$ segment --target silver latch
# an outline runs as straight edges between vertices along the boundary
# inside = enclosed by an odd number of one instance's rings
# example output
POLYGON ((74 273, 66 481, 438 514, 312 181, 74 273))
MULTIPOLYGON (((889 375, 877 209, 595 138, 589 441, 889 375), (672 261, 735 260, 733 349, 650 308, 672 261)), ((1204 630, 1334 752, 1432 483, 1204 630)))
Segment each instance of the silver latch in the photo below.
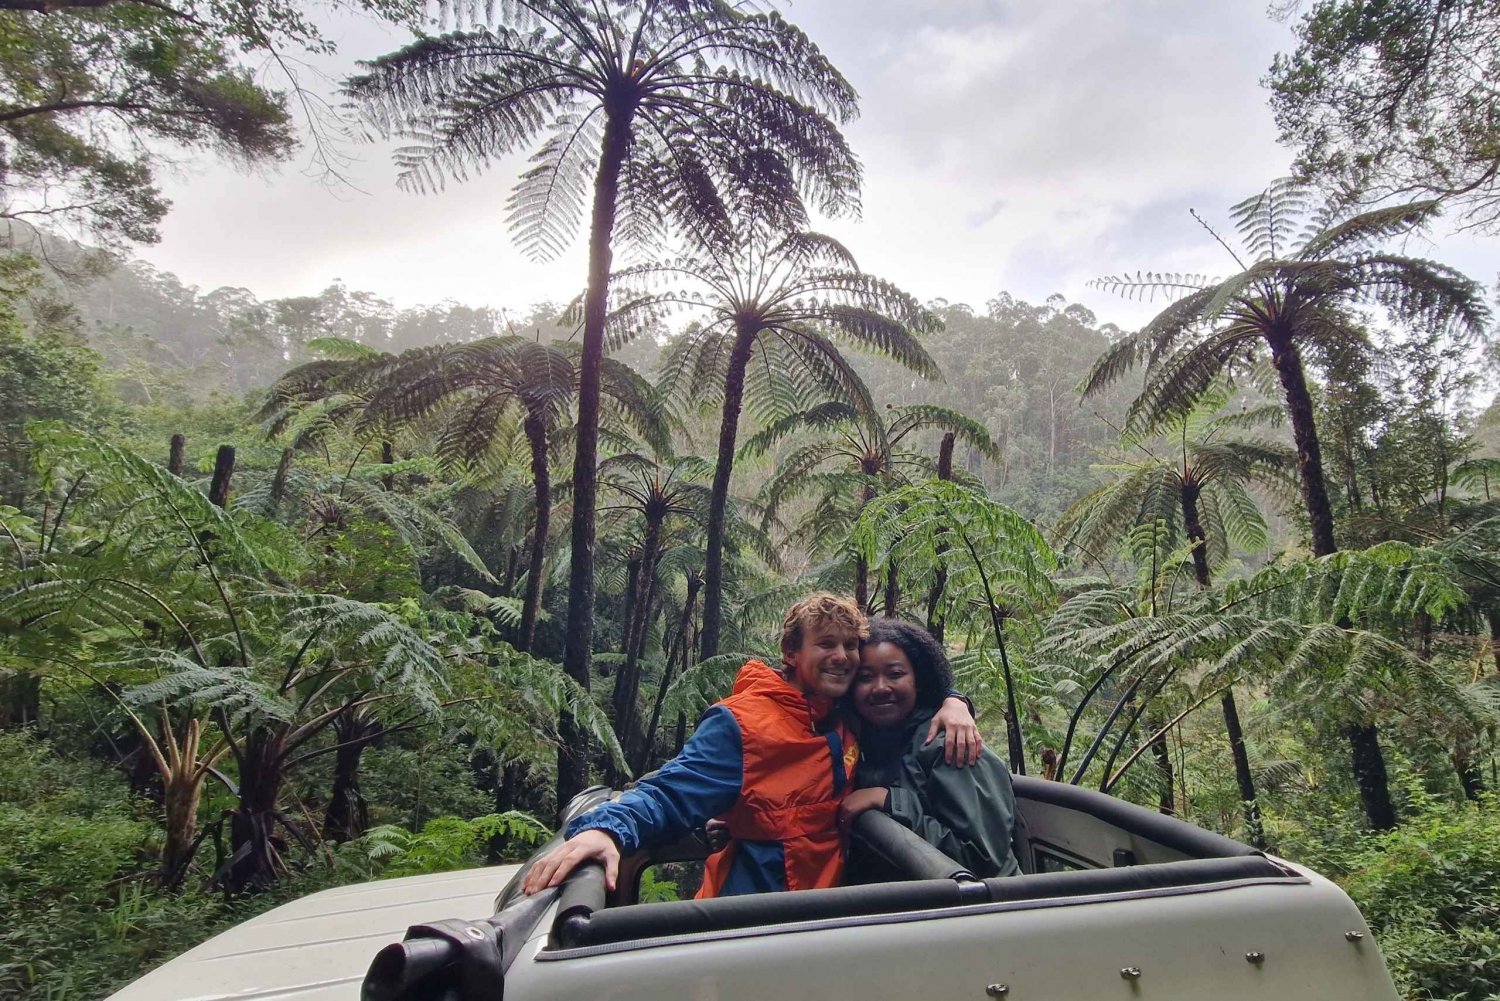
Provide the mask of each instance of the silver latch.
POLYGON ((986 986, 986 993, 989 997, 996 998, 1006 996, 1009 992, 1009 987, 1005 984, 997 983, 986 986))
POLYGON ((1125 967, 1120 970, 1121 977, 1127 980, 1138 980, 1141 976, 1143 971, 1138 967, 1125 967))

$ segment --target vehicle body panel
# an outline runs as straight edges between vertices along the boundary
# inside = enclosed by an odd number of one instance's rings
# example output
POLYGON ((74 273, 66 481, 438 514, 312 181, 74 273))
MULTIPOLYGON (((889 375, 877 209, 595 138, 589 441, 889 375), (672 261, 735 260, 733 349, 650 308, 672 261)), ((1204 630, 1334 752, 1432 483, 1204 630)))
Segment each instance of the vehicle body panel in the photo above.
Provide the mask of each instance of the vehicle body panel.
POLYGON ((824 1001, 866 1001, 870 998, 983 998, 989 984, 1004 984, 1007 998, 1085 1001, 1113 997, 1159 1001, 1396 1001, 1383 961, 1360 914, 1341 890, 1318 875, 1298 868, 1305 879, 1230 883, 1136 894, 975 905, 956 909, 784 925, 542 954, 547 936, 539 930, 506 974, 507 1001, 560 996, 632 1001, 666 998, 731 1001, 811 997, 824 1001), (1121 974, 1133 968, 1141 973, 1135 980, 1121 974))
POLYGON ((319 892, 268 911, 198 945, 112 995, 110 1001, 272 1001, 358 1001, 361 982, 374 954, 384 945, 401 939, 410 924, 453 917, 480 919, 493 913, 495 896, 521 867, 509 865, 351 885, 319 892))

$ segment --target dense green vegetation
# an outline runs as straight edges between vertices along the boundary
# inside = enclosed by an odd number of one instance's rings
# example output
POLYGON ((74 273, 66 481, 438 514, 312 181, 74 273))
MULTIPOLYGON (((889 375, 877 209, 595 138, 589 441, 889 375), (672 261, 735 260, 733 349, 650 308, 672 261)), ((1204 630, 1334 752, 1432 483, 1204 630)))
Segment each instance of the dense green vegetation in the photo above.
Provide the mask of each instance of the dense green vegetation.
MULTIPOLYGON (((918 301, 814 229, 815 217, 857 206, 859 167, 839 130, 855 111, 854 92, 807 37, 780 17, 703 0, 646 4, 513 0, 382 59, 348 83, 355 107, 375 129, 414 140, 400 155, 406 183, 433 188, 523 149, 535 155, 511 202, 518 239, 547 258, 588 221, 589 259, 576 304, 541 304, 521 323, 457 303, 409 310, 346 286, 268 302, 239 287, 200 293, 170 275, 25 226, 27 195, 59 191, 54 174, 93 193, 83 228, 106 243, 150 238, 160 217, 149 150, 110 130, 69 131, 73 109, 44 101, 50 73, 95 94, 112 80, 153 96, 139 129, 256 158, 284 153, 292 138, 284 98, 241 71, 227 48, 327 47, 293 6, 172 11, 120 2, 0 12, 10 237, 0 265, 0 911, 0 994, 29 998, 97 998, 206 935, 289 898, 339 883, 515 859, 546 834, 560 804, 590 780, 626 781, 663 761, 749 653, 770 658, 782 610, 814 587, 853 593, 871 613, 917 619, 946 642, 987 735, 1017 772, 1088 784, 1309 863, 1342 882, 1370 919, 1409 998, 1500 997, 1500 453, 1484 290, 1456 270, 1398 252, 1454 196, 1484 212, 1481 153, 1464 147, 1450 186, 1428 180, 1441 140, 1416 164, 1345 146, 1331 124, 1304 139, 1307 171, 1336 171, 1335 199, 1286 178, 1229 209, 1231 276, 1115 275, 1100 287, 1166 297, 1160 315, 1125 332, 1059 295, 1038 306, 1001 293, 984 305, 918 301), (156 40, 146 49, 120 35, 94 53, 125 65, 90 82, 80 45, 119 24, 156 40), (185 96, 171 81, 206 68, 207 88, 185 96), (58 58, 33 66, 38 39, 58 58)), ((1359 26, 1332 0, 1314 5, 1271 81, 1278 102, 1325 102, 1359 26)), ((1466 46, 1496 19, 1458 3, 1461 32, 1440 15, 1434 40, 1466 46)), ((1425 93, 1438 126, 1473 96, 1439 88, 1425 93)), ((367 3, 376 16, 410 18, 404 4, 367 3)))

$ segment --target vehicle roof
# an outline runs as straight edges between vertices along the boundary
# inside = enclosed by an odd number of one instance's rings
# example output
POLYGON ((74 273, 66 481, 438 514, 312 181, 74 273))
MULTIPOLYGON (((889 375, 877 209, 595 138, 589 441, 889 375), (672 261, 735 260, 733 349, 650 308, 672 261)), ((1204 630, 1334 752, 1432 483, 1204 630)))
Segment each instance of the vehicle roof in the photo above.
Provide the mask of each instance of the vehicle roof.
POLYGON ((208 1001, 294 998, 298 1001, 353 1001, 359 997, 360 983, 379 947, 402 938, 410 924, 446 918, 484 919, 493 913, 496 894, 521 867, 508 865, 351 885, 318 892, 269 911, 224 932, 186 952, 110 996, 112 1001, 208 1001))

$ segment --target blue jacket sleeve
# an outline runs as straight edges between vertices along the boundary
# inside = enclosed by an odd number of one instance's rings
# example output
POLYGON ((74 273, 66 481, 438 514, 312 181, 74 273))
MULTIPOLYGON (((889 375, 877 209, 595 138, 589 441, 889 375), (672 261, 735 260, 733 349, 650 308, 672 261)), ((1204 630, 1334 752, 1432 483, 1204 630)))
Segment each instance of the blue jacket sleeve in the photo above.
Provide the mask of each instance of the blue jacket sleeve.
POLYGON ((623 852, 633 852, 642 847, 669 843, 729 809, 740 795, 743 779, 742 737, 735 716, 723 707, 714 707, 707 712, 680 754, 662 766, 660 770, 614 800, 577 817, 567 825, 566 836, 572 837, 582 830, 599 829, 613 835, 623 852))

